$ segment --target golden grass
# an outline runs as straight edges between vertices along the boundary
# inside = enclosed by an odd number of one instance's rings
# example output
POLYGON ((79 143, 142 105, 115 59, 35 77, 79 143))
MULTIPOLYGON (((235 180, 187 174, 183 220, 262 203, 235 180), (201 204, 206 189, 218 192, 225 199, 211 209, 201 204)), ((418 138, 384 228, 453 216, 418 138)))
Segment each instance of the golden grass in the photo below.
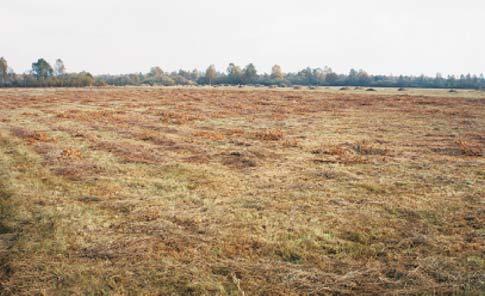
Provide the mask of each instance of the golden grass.
POLYGON ((276 295, 430 295, 435 294, 480 295, 485 290, 484 221, 483 199, 485 192, 485 98, 477 92, 461 91, 452 94, 437 90, 378 91, 325 89, 308 90, 205 88, 127 88, 93 89, 0 89, 0 295, 276 295))

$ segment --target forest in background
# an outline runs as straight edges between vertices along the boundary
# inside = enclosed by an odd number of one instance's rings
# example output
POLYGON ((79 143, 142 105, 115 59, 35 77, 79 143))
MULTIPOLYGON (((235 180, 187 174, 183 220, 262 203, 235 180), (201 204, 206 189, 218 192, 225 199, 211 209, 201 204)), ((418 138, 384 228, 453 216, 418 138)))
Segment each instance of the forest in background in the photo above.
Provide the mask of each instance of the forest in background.
POLYGON ((433 88, 480 89, 485 89, 485 78, 483 74, 477 75, 468 74, 444 76, 438 73, 435 77, 431 77, 423 75, 418 76, 392 75, 374 75, 362 70, 351 69, 348 74, 337 74, 330 67, 316 68, 307 67, 297 72, 286 72, 278 65, 274 65, 270 73, 259 73, 255 66, 251 63, 244 67, 239 66, 232 63, 227 67, 226 71, 218 71, 213 64, 204 71, 198 69, 167 72, 157 66, 151 68, 149 72, 113 75, 93 75, 88 72, 71 73, 67 71, 63 61, 58 58, 53 65, 42 58, 33 63, 31 70, 18 75, 8 64, 7 60, 3 56, 0 60, 0 87, 75 87, 98 86, 130 86, 148 85, 153 86, 198 85, 256 85, 285 87, 298 85, 311 86, 351 86, 374 87, 400 87, 433 88))

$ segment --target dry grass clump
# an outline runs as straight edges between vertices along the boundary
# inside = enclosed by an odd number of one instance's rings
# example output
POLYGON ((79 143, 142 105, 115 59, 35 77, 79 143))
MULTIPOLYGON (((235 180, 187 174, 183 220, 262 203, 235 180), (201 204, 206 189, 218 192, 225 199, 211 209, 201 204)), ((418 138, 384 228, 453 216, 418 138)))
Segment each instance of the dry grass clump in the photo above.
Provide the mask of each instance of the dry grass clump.
POLYGON ((42 142, 46 142, 53 141, 54 139, 48 136, 47 133, 39 131, 30 130, 25 128, 15 127, 11 129, 12 134, 27 141, 31 144, 38 141, 42 142))
POLYGON ((235 137, 240 137, 244 135, 245 133, 245 131, 243 129, 239 128, 233 128, 231 129, 224 129, 223 131, 225 135, 235 137))
POLYGON ((456 143, 458 146, 462 154, 468 156, 483 156, 482 146, 481 148, 480 145, 468 142, 464 140, 457 140, 456 143))
POLYGON ((188 123, 197 120, 199 120, 203 117, 196 115, 178 112, 170 111, 167 112, 163 111, 164 112, 160 112, 161 120, 162 122, 171 124, 175 124, 179 125, 188 123))
POLYGON ((312 149, 311 153, 317 155, 323 155, 336 156, 336 158, 322 159, 317 159, 313 161, 317 162, 337 162, 350 164, 353 163, 362 163, 367 161, 366 156, 390 156, 390 149, 386 148, 380 148, 366 141, 361 141, 356 143, 344 143, 336 145, 325 145, 316 149, 312 149))
POLYGON ((480 295, 484 289, 483 264, 483 225, 485 110, 484 97, 462 90, 455 96, 443 91, 410 89, 405 97, 388 88, 375 93, 358 91, 341 92, 333 88, 316 91, 286 89, 190 88, 124 88, 76 89, 0 89, 0 295, 402 295, 480 295))
POLYGON ((136 139, 139 140, 146 142, 150 142, 156 145, 167 147, 172 147, 176 146, 176 142, 172 140, 165 135, 157 131, 149 130, 144 130, 140 131, 134 131, 129 133, 136 139))
POLYGON ((75 110, 69 110, 60 112, 56 114, 56 117, 60 119, 73 119, 81 121, 95 121, 108 122, 117 121, 123 118, 123 114, 127 112, 118 110, 119 111, 107 110, 79 110, 73 109, 75 110))
POLYGON ((291 148, 299 147, 299 141, 296 139, 285 139, 282 144, 284 148, 285 147, 293 147, 291 148))
POLYGON ((253 154, 245 152, 234 151, 224 155, 223 160, 223 164, 232 167, 240 169, 256 167, 257 165, 256 158, 253 154))
POLYGON ((345 145, 336 145, 330 146, 324 148, 312 150, 312 154, 319 155, 325 155, 332 156, 329 158, 325 158, 323 159, 320 158, 312 160, 316 163, 336 163, 351 164, 362 163, 366 161, 364 157, 360 155, 352 148, 345 145))
POLYGON ((51 170, 55 175, 64 177, 70 180, 77 181, 82 181, 92 177, 93 176, 98 175, 104 171, 97 165, 90 162, 84 161, 75 161, 67 163, 60 164, 52 168, 51 170))
POLYGON ((81 159, 82 157, 81 151, 75 148, 67 148, 62 150, 60 157, 63 158, 72 160, 73 159, 81 159))
POLYGON ((367 141, 362 141, 356 143, 352 145, 353 144, 350 145, 357 154, 364 155, 376 155, 387 156, 391 153, 389 148, 380 148, 378 147, 374 144, 372 144, 367 141))
POLYGON ((460 139, 454 142, 451 146, 447 145, 440 146, 438 147, 432 148, 432 151, 437 152, 444 155, 453 156, 463 156, 478 157, 483 156, 483 145, 471 141, 460 139))
POLYGON ((127 162, 144 163, 148 164, 153 163, 159 163, 163 162, 163 158, 157 151, 153 149, 147 148, 143 145, 134 144, 127 142, 100 141, 96 143, 90 147, 92 149, 105 151, 111 153, 116 156, 127 162))
POLYGON ((221 141, 225 139, 225 138, 224 134, 218 132, 204 131, 196 131, 191 134, 196 137, 201 137, 209 140, 216 141, 221 141))
POLYGON ((40 142, 33 144, 33 150, 43 158, 42 164, 48 167, 52 173, 58 176, 62 176, 70 180, 81 181, 91 177, 102 173, 104 170, 90 159, 85 159, 82 152, 78 149, 73 147, 59 148, 56 144, 40 142))
POLYGON ((283 139, 284 138, 284 134, 282 130, 276 129, 268 129, 260 131, 254 133, 254 137, 257 139, 265 141, 278 141, 283 139))

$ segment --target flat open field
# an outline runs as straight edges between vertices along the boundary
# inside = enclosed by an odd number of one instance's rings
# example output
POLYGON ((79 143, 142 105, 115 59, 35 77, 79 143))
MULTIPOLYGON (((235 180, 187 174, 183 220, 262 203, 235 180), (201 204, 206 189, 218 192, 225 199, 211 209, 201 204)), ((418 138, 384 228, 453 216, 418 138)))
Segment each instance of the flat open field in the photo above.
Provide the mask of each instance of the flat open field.
POLYGON ((485 98, 484 93, 432 91, 391 92, 228 89, 107 88, 103 89, 0 89, 0 294, 5 295, 321 295, 399 295, 434 294, 479 295, 485 291, 485 98))

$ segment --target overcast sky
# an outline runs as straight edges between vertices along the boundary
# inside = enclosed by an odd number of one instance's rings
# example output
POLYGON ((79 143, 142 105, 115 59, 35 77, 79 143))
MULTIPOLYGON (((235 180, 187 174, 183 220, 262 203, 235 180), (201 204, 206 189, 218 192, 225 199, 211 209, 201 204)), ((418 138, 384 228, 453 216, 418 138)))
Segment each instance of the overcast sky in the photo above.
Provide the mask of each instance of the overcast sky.
POLYGON ((96 74, 111 73, 147 72, 151 66, 158 65, 167 71, 179 69, 204 69, 210 64, 215 64, 218 70, 224 70, 230 61, 243 66, 252 61, 259 71, 268 72, 274 63, 282 65, 284 71, 295 71, 307 66, 314 67, 330 66, 339 73, 347 73, 351 67, 381 74, 434 74, 485 73, 485 0, 286 0, 189 0, 167 1, 143 0, 130 1, 114 0, 1 0, 0 5, 0 56, 4 56, 17 73, 30 68, 32 62, 40 56, 53 63, 58 56, 63 59, 69 72, 86 70, 96 74))

